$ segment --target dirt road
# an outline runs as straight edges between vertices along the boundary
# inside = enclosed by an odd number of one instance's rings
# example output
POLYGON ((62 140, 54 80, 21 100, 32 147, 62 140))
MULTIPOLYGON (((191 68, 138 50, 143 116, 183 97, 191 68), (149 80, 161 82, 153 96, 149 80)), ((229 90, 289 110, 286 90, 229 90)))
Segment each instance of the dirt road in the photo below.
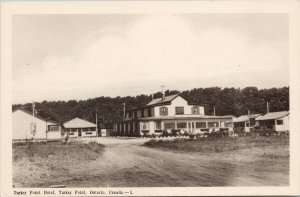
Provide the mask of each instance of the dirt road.
MULTIPOLYGON (((58 179, 53 180, 52 184, 64 184, 68 187, 138 187, 143 186, 147 187, 158 186, 258 186, 266 186, 288 185, 289 174, 288 163, 288 156, 285 149, 278 149, 275 154, 285 159, 280 159, 274 158, 273 149, 245 149, 233 152, 228 152, 208 154, 192 153, 178 153, 145 147, 140 145, 147 140, 139 139, 106 139, 100 138, 95 140, 105 145, 105 151, 101 157, 82 166, 79 164, 69 172, 67 176, 63 176, 58 179)), ((40 187, 46 185, 36 185, 40 187)))

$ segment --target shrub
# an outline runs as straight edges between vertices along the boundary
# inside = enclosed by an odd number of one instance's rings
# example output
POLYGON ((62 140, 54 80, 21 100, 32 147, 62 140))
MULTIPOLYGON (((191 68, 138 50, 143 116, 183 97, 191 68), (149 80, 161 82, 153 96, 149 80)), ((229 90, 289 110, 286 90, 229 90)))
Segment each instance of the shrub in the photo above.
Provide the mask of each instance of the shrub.
POLYGON ((99 143, 92 141, 94 142, 89 142, 87 145, 87 147, 88 149, 93 151, 94 152, 99 153, 103 151, 104 146, 100 144, 97 144, 99 143))
POLYGON ((189 134, 189 138, 192 139, 196 138, 195 137, 195 135, 193 134, 189 134))

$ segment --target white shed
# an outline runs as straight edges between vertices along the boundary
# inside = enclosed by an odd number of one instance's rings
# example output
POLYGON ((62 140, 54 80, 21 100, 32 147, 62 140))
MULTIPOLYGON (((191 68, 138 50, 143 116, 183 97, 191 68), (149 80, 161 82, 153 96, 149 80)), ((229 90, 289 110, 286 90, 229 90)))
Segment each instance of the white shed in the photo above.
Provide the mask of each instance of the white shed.
POLYGON ((76 118, 64 123, 64 127, 66 132, 68 133, 70 137, 97 137, 97 125, 88 121, 76 117, 76 118))
POLYGON ((256 121, 258 121, 260 127, 266 128, 273 129, 278 132, 287 131, 289 131, 289 112, 287 111, 281 111, 279 112, 271 112, 257 118, 256 121))
POLYGON ((32 113, 24 109, 17 109, 13 111, 12 116, 12 133, 13 131, 12 139, 15 141, 21 141, 30 140, 33 138, 36 140, 45 140, 49 141, 54 140, 60 140, 61 138, 61 126, 57 122, 45 119, 37 115, 33 116, 32 113))

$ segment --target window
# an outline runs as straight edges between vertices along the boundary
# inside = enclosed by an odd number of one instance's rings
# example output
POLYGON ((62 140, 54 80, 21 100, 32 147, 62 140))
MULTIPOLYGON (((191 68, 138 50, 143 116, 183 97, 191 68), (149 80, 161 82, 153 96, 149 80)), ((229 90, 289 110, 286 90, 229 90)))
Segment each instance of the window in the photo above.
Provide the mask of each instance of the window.
POLYGON ((219 127, 219 122, 208 122, 208 127, 210 128, 219 127))
POLYGON ((141 115, 142 119, 144 117, 148 117, 145 115, 145 111, 147 110, 142 109, 141 111, 141 115))
POLYGON ((178 122, 177 124, 177 128, 180 129, 187 128, 187 123, 185 122, 178 122))
POLYGON ((151 112, 151 108, 148 108, 148 117, 151 117, 152 116, 151 112))
POLYGON ((255 118, 250 118, 250 126, 254 126, 256 123, 255 118))
POLYGON ((193 106, 192 109, 192 114, 199 114, 199 107, 197 106, 193 106))
POLYGON ((275 120, 267 120, 266 124, 267 126, 271 126, 275 125, 275 120))
POLYGON ((85 131, 89 131, 89 128, 83 128, 82 131, 87 132, 85 131))
POLYGON ((73 128, 72 127, 71 132, 77 132, 77 129, 73 128))
POLYGON ((233 127, 232 123, 230 122, 225 122, 225 127, 233 127))
POLYGON ((59 126, 57 125, 49 125, 49 131, 59 131, 59 126))
POLYGON ((149 116, 148 113, 148 109, 146 108, 144 109, 142 109, 141 113, 142 119, 144 117, 148 117, 149 116))
POLYGON ((184 107, 175 107, 175 113, 178 114, 184 114, 184 107))
POLYGON ((127 131, 130 131, 131 129, 131 124, 129 123, 127 123, 127 131))
POLYGON ((278 120, 276 121, 277 125, 283 125, 283 120, 278 120))
POLYGON ((160 115, 163 116, 167 116, 168 114, 168 109, 165 107, 160 107, 160 115))
POLYGON ((246 127, 249 127, 251 125, 248 123, 246 123, 246 127))
POLYGON ((175 127, 175 123, 164 123, 165 129, 174 129, 175 127))
POLYGON ((96 127, 93 127, 88 130, 92 131, 96 131, 96 127))
POLYGON ((196 122, 196 128, 206 128, 206 122, 196 122))
POLYGON ((142 130, 147 130, 148 128, 148 123, 142 123, 142 130))
POLYGON ((155 123, 155 129, 160 130, 161 128, 161 123, 162 122, 158 121, 156 122, 155 123))
POLYGON ((142 116, 142 112, 143 111, 139 110, 137 112, 137 118, 140 118, 142 116))

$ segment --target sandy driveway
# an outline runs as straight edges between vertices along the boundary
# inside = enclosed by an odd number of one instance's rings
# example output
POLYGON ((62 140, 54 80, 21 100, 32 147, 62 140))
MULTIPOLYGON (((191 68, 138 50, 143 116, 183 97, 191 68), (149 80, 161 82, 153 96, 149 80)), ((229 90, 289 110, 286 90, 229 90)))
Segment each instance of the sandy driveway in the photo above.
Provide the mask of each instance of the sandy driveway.
MULTIPOLYGON (((84 166, 79 165, 70 172, 70 177, 65 177, 63 183, 68 187, 104 187, 111 186, 115 187, 164 186, 234 186, 287 185, 288 183, 288 161, 280 159, 275 163, 273 157, 267 157, 272 154, 273 150, 253 149, 250 151, 246 149, 240 151, 209 154, 191 153, 193 154, 171 152, 140 146, 148 139, 128 139, 106 138, 99 138, 94 140, 106 146, 104 154, 100 157, 84 166)), ((278 155, 282 155, 286 154, 283 149, 281 152, 277 150, 278 155)))

